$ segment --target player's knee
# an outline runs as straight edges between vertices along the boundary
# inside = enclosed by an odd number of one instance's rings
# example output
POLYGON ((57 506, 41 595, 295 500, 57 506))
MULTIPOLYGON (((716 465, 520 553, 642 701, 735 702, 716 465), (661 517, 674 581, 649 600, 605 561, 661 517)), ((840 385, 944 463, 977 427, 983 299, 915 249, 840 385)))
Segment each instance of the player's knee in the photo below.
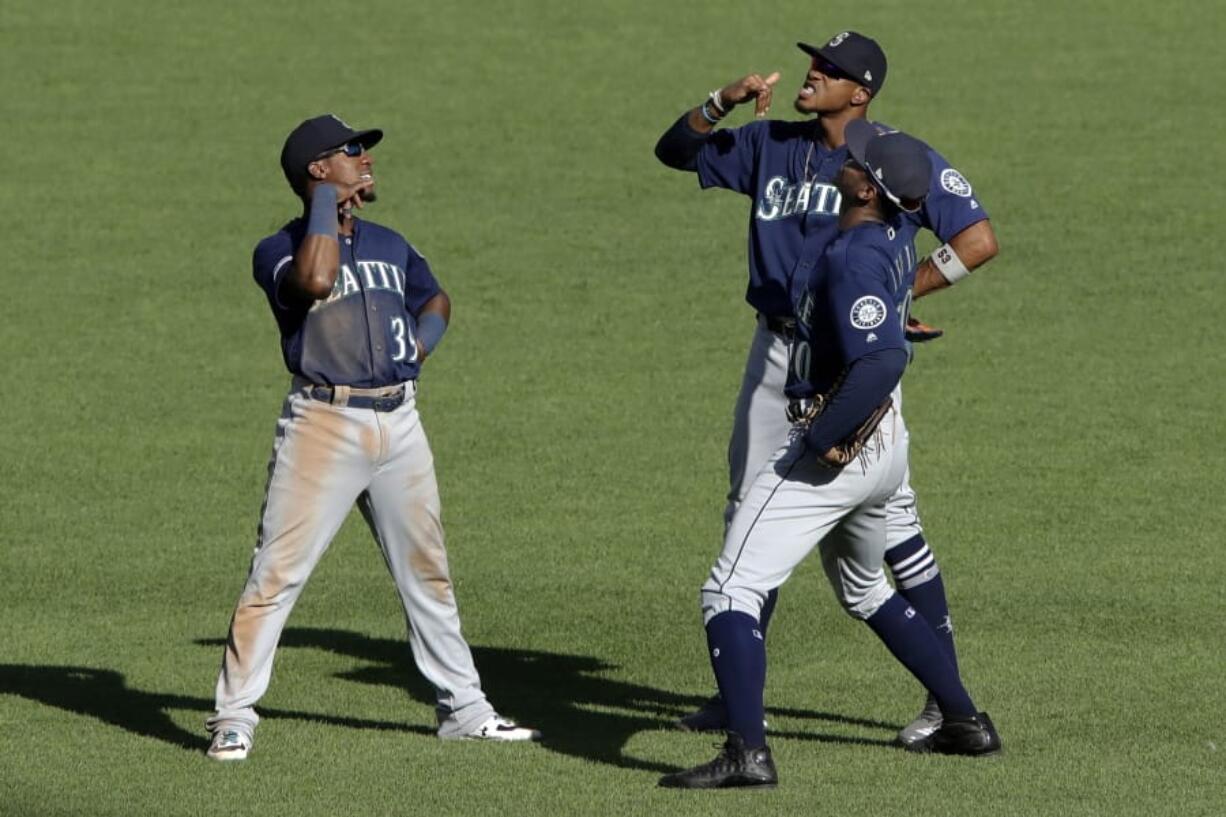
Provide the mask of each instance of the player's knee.
POLYGON ((302 577, 289 574, 283 570, 267 568, 254 572, 250 575, 240 598, 240 605, 248 607, 276 607, 293 602, 301 591, 304 581, 302 577))
POLYGON ((766 600, 766 594, 748 588, 727 586, 721 589, 704 587, 700 593, 700 601, 704 626, 713 618, 721 613, 733 611, 745 613, 756 619, 760 619, 761 611, 766 600))
POLYGON ((240 607, 253 608, 280 607, 293 601, 298 595, 298 586, 262 586, 248 587, 240 597, 239 603, 240 607))
POLYGON ((940 571, 934 555, 927 544, 922 534, 918 534, 886 551, 885 560, 900 591, 910 589, 930 581, 937 577, 940 571))
POLYGON ((866 620, 875 613, 894 595, 894 591, 882 574, 879 581, 866 586, 851 586, 845 585, 840 594, 840 601, 844 609, 851 617, 861 620, 866 620))

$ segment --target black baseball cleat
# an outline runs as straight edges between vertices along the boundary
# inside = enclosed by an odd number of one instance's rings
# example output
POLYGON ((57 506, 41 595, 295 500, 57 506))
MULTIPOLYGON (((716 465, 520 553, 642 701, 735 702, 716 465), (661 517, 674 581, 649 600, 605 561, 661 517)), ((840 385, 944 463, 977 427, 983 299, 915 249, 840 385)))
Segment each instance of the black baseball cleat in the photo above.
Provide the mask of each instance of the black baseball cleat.
POLYGON ((663 776, 658 783, 660 787, 702 789, 745 787, 774 788, 779 778, 768 746, 748 749, 739 735, 730 732, 724 745, 719 754, 714 760, 687 770, 663 776))
POLYGON ((914 747, 906 747, 914 751, 967 756, 991 756, 999 754, 1002 748, 1001 740, 987 712, 981 712, 976 715, 959 717, 945 717, 941 726, 931 736, 914 747))

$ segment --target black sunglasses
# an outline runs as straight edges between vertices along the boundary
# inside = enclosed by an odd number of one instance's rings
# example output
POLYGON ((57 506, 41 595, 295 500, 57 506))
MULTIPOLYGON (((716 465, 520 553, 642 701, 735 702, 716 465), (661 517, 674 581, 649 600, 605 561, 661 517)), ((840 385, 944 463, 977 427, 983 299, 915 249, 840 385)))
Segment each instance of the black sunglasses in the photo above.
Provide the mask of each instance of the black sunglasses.
POLYGON ((341 153, 351 157, 357 157, 361 155, 365 152, 365 148, 361 143, 355 142, 351 142, 336 148, 325 152, 316 157, 313 161, 319 161, 341 153))
POLYGON ((838 80, 848 80, 854 82, 858 82, 858 80, 825 58, 818 56, 812 56, 811 67, 828 78, 838 80))

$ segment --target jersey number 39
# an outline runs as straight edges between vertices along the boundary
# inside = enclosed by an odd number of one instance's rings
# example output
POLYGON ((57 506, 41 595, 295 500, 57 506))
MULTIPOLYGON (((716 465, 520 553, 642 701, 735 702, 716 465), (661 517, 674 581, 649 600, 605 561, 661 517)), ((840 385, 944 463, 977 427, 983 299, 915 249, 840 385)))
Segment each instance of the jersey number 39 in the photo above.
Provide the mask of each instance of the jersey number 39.
POLYGON ((391 318, 391 326, 394 344, 392 359, 397 362, 406 360, 406 355, 411 349, 411 353, 407 358, 408 362, 416 362, 418 355, 417 344, 412 332, 401 317, 391 318))

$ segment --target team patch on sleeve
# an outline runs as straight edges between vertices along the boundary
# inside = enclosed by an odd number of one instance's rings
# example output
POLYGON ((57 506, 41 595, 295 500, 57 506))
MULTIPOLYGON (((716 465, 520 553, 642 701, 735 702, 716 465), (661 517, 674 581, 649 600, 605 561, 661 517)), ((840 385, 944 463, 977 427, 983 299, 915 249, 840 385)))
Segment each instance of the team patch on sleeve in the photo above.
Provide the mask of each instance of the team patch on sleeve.
POLYGON ((968 198, 972 195, 972 188, 969 182, 956 170, 952 168, 946 168, 941 174, 940 178, 942 187, 950 193, 961 197, 968 198))
POLYGON ((869 295, 861 297, 853 303, 850 313, 850 320, 853 327, 860 330, 871 330, 881 325, 886 320, 887 312, 885 303, 878 297, 869 295))

